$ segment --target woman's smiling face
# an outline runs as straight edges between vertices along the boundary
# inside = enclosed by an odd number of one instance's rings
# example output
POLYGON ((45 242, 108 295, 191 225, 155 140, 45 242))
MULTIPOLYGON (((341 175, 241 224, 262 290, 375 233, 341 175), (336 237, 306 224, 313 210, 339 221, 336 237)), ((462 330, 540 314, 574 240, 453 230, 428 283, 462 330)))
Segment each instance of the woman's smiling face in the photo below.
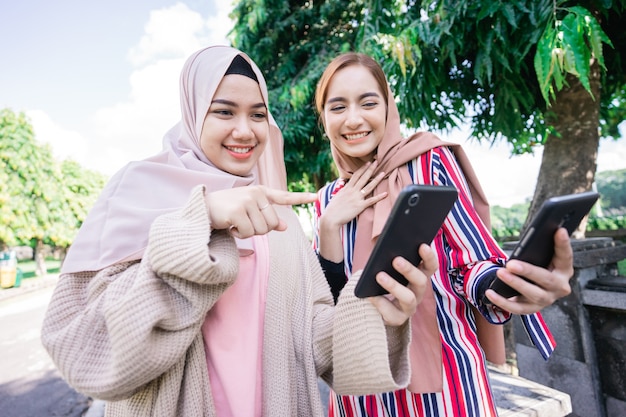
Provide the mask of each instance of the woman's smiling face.
POLYGON ((323 112, 326 135, 339 151, 349 156, 367 161, 372 160, 376 149, 383 138, 386 122, 386 103, 377 80, 367 68, 361 65, 351 65, 337 71, 329 82, 323 112))
POLYGON ((208 160, 217 168, 234 175, 243 176, 249 175, 265 148, 268 139, 269 127, 268 110, 261 94, 259 84, 250 78, 242 75, 232 74, 224 76, 214 95, 203 124, 200 142, 201 148, 208 160))

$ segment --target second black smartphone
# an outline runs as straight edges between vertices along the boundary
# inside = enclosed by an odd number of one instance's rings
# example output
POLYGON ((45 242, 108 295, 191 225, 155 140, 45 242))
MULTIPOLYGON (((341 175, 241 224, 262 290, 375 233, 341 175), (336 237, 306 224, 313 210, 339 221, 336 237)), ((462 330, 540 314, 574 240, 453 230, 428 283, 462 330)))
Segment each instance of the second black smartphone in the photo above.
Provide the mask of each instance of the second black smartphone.
POLYGON ((436 235, 456 200, 458 195, 456 188, 449 186, 419 185, 414 184, 404 188, 399 195, 381 233, 376 242, 355 289, 355 296, 362 298, 386 294, 386 290, 377 283, 375 277, 378 272, 384 271, 396 280, 404 285, 409 284, 405 277, 395 270, 392 265, 392 260, 398 256, 402 256, 414 265, 418 265, 421 259, 418 253, 419 246, 423 243, 430 244, 436 235))
MULTIPOLYGON (((566 228, 570 236, 578 226, 583 218, 591 209, 599 197, 598 192, 591 191, 581 193, 564 195, 550 198, 544 202, 528 227, 513 250, 509 259, 518 259, 544 268, 548 267, 554 255, 554 235, 560 227, 566 228)), ((496 278, 489 287, 501 295, 507 298, 518 295, 518 292, 504 283, 500 279, 496 278)), ((484 297, 485 302, 490 302, 484 297)))

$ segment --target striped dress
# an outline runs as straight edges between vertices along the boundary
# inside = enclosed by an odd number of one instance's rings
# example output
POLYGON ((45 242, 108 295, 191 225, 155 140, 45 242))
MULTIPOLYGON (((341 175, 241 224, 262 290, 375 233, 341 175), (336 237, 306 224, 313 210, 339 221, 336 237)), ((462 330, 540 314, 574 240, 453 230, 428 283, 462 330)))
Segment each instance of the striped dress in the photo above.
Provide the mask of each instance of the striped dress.
MULTIPOLYGON (((499 247, 474 210, 466 180, 450 149, 446 147, 438 147, 409 162, 408 168, 414 183, 455 186, 459 192, 459 197, 432 244, 438 258, 438 269, 432 277, 432 284, 437 304, 437 314, 442 342, 443 380, 443 392, 414 394, 407 390, 363 396, 338 396, 331 391, 329 406, 329 417, 377 416, 426 416, 451 417, 496 416, 497 412, 490 386, 485 358, 477 339, 475 322, 471 306, 475 306, 491 323, 504 323, 510 319, 510 314, 495 307, 482 304, 476 290, 480 280, 504 264, 507 256, 499 247)), ((531 339, 546 359, 555 347, 555 342, 539 313, 521 317, 531 339)), ((342 227, 345 273, 350 276, 356 229, 356 218, 342 227)), ((320 189, 316 208, 317 220, 334 194, 346 184, 341 178, 320 189)), ((318 225, 313 247, 318 248, 318 225)))

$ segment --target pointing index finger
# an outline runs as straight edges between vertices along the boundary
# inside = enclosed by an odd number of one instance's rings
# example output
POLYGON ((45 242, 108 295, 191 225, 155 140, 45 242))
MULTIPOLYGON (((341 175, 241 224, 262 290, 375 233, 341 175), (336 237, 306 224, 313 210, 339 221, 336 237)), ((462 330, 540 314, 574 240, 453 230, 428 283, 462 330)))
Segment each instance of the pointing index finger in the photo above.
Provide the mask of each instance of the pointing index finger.
POLYGON ((297 205, 311 203, 317 200, 317 194, 309 192, 291 192, 280 190, 270 189, 266 189, 266 195, 269 200, 272 204, 289 205, 297 205))

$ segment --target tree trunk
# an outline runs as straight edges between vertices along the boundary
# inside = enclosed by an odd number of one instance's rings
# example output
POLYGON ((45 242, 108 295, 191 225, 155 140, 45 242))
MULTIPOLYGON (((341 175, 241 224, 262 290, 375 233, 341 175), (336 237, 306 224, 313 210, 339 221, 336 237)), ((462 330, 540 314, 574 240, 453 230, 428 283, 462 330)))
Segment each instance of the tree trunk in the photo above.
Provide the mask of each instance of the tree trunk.
POLYGON ((47 269, 45 261, 44 245, 42 240, 37 240, 35 251, 35 276, 47 276, 47 269))
MULTIPOLYGON (((520 234, 526 229, 531 219, 545 200, 553 196, 582 192, 592 190, 597 164, 597 157, 599 142, 600 75, 599 65, 594 59, 589 76, 589 80, 593 97, 585 90, 577 77, 570 75, 566 76, 567 87, 558 92, 555 100, 546 113, 546 120, 560 135, 549 135, 544 145, 543 155, 534 194, 525 223, 520 234)), ((515 333, 510 321, 505 328, 505 338, 508 360, 515 362, 515 333)), ((573 234, 572 238, 584 238, 587 221, 586 216, 573 234)))
MULTIPOLYGON (((599 143, 600 76, 599 64, 594 59, 589 76, 592 96, 584 88, 577 77, 568 74, 566 80, 568 85, 556 94, 556 98, 552 105, 546 112, 546 120, 560 136, 549 135, 545 141, 542 160, 534 194, 523 230, 527 227, 529 221, 546 199, 553 196, 588 191, 592 189, 597 165, 597 155, 599 143)), ((583 238, 587 221, 586 217, 574 234, 573 238, 583 238)))

